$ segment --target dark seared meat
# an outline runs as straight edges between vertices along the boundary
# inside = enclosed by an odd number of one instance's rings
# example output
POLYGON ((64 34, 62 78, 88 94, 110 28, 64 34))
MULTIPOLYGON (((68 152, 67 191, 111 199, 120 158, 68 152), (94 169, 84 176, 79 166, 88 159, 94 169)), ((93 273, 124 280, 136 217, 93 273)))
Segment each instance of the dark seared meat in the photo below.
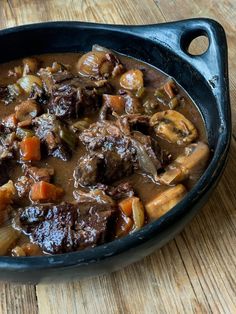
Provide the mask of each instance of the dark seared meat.
POLYGON ((62 140, 60 136, 61 126, 62 128, 62 123, 58 120, 57 119, 55 115, 49 114, 44 114, 33 120, 33 122, 35 126, 35 133, 46 146, 49 155, 56 157, 65 161, 68 160, 71 156, 71 151, 68 147, 62 140))
POLYGON ((121 130, 114 122, 106 121, 102 121, 104 122, 99 122, 92 124, 89 128, 82 132, 80 136, 80 140, 81 140, 88 150, 92 150, 93 151, 99 149, 107 150, 111 150, 115 151, 122 156, 126 154, 131 155, 135 153, 132 149, 131 142, 130 138, 125 136, 121 131, 121 130))
POLYGON ((103 158, 97 154, 88 154, 82 157, 81 157, 76 168, 74 172, 75 185, 77 188, 79 184, 83 186, 88 186, 95 185, 99 182, 103 182, 103 166, 104 168, 103 158))
POLYGON ((77 89, 77 101, 79 105, 79 114, 82 115, 86 115, 97 111, 101 104, 101 101, 96 89, 78 88, 77 89))
POLYGON ((16 182, 15 185, 16 191, 17 189, 17 193, 20 199, 21 198, 28 196, 31 188, 34 182, 34 180, 30 177, 24 175, 20 177, 19 177, 16 182))
POLYGON ((133 186, 128 182, 123 182, 115 186, 105 187, 104 189, 106 193, 107 194, 114 199, 117 200, 124 198, 131 197, 135 195, 135 192, 133 186))
POLYGON ((58 84, 53 87, 50 101, 48 105, 49 112, 54 114, 58 117, 67 119, 72 118, 74 119, 79 117, 80 115, 93 113, 99 108, 101 101, 99 96, 99 92, 102 88, 106 88, 106 85, 102 86, 91 85, 90 81, 90 86, 86 86, 86 80, 84 83, 81 79, 75 78, 74 79, 64 84, 58 84))
POLYGON ((82 212, 79 204, 63 203, 59 205, 47 204, 49 205, 33 205, 21 210, 20 217, 20 221, 24 229, 30 236, 32 240, 42 248, 45 252, 53 254, 70 252, 100 244, 107 240, 109 229, 109 225, 115 212, 114 207, 108 206, 93 202, 95 203, 88 203, 82 212))
POLYGON ((77 89, 72 86, 68 84, 66 84, 52 91, 52 95, 50 101, 48 105, 49 112, 60 118, 76 118, 78 117, 79 107, 79 103, 77 100, 77 89))
POLYGON ((117 123, 118 126, 123 133, 127 135, 131 135, 131 132, 134 131, 139 131, 143 133, 144 134, 149 134, 150 132, 150 125, 149 123, 150 119, 149 117, 145 115, 135 114, 130 114, 128 115, 124 115, 118 118, 117 123))
POLYGON ((15 153, 16 152, 18 148, 16 138, 16 136, 14 132, 7 134, 1 134, 0 132, 0 161, 13 158, 15 153))
POLYGON ((52 75, 52 79, 54 84, 58 84, 72 79, 75 76, 72 73, 66 70, 62 71, 60 71, 55 73, 55 74, 52 75))
POLYGON ((100 183, 110 184, 114 181, 118 180, 124 176, 130 175, 133 171, 133 166, 131 156, 127 154, 122 156, 115 151, 108 150, 103 152, 89 154, 80 158, 78 165, 74 172, 75 185, 77 188, 79 184, 83 186, 96 186, 100 183))
POLYGON ((38 104, 43 106, 47 104, 49 99, 49 95, 46 93, 45 89, 36 84, 34 84, 32 88, 31 92, 29 96, 29 98, 35 100, 38 104))
POLYGON ((139 168, 141 171, 150 175, 156 179, 157 175, 157 170, 163 166, 162 164, 163 154, 161 149, 157 143, 148 135, 143 134, 139 131, 135 131, 135 129, 140 129, 144 132, 148 133, 150 128, 149 125, 149 117, 138 115, 128 115, 117 119, 117 122, 106 121, 98 122, 91 125, 88 129, 84 130, 80 136, 80 140, 86 145, 87 150, 95 152, 101 153, 104 163, 100 162, 99 164, 100 168, 96 167, 89 167, 90 172, 88 172, 88 168, 84 166, 83 156, 80 160, 76 173, 76 183, 83 185, 95 185, 96 182, 108 184, 117 180, 122 177, 132 174, 133 170, 139 168), (92 180, 83 181, 87 177, 92 180), (91 177, 91 173, 96 174, 91 177))
POLYGON ((25 175, 30 177, 34 179, 34 181, 43 181, 50 182, 51 180, 51 178, 54 174, 54 169, 52 168, 41 168, 30 166, 32 167, 26 167, 25 170, 25 175))
POLYGON ((54 174, 54 169, 52 168, 41 168, 30 166, 26 166, 24 170, 24 175, 18 178, 15 184, 15 185, 18 195, 20 198, 25 197, 30 194, 29 193, 31 188, 34 182, 44 181, 46 182, 50 182, 52 177, 54 174))

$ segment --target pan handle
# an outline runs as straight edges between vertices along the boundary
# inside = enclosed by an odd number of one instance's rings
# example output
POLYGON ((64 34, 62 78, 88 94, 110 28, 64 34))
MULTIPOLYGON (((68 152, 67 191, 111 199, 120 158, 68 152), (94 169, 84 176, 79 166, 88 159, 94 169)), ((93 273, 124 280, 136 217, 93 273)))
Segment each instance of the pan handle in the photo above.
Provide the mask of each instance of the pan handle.
POLYGON ((228 79, 227 48, 227 43, 225 33, 223 27, 217 22, 211 19, 201 18, 199 19, 192 19, 174 22, 152 25, 133 27, 133 31, 146 38, 165 46, 173 51, 187 62, 191 63, 202 75, 210 84, 214 88, 219 84, 222 86, 228 79), (188 48, 193 39, 194 39, 202 35, 208 37, 209 43, 208 49, 202 55, 192 55, 188 53, 188 48))

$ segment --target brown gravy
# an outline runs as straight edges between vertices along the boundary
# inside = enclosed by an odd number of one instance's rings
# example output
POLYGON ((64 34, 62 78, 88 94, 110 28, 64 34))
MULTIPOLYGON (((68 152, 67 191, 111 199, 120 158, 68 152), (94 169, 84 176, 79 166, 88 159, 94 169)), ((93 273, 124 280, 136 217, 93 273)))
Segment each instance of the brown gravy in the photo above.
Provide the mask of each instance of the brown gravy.
MULTIPOLYGON (((77 147, 72 153, 72 158, 66 161, 50 156, 39 161, 32 161, 32 166, 42 167, 49 166, 54 168, 53 184, 61 187, 64 191, 64 195, 59 202, 65 201, 74 202, 73 191, 75 190, 73 173, 78 163, 79 158, 85 154, 86 150, 84 145, 80 140, 77 147)), ((147 101, 152 101, 156 102, 155 90, 159 88, 168 80, 168 76, 162 72, 148 64, 132 58, 117 54, 118 58, 126 71, 133 69, 138 69, 142 71, 144 79, 145 94, 140 100, 142 105, 147 101)), ((131 183, 131 184, 144 205, 152 200, 158 194, 168 189, 168 185, 156 183, 149 176, 142 173, 142 171, 137 170, 132 174, 124 178, 114 181, 116 185, 123 181, 131 183)), ((176 83, 178 92, 178 96, 181 101, 175 110, 184 115, 195 127, 198 133, 197 142, 207 142, 205 127, 204 122, 199 111, 187 93, 176 83)), ((74 53, 56 53, 52 54, 39 55, 35 57, 40 61, 40 68, 51 67, 52 63, 55 62, 69 66, 70 72, 74 75, 78 74, 76 65, 79 59, 82 54, 74 53)), ((22 64, 22 60, 16 60, 0 65, 0 84, 5 86, 16 82, 16 77, 8 75, 10 70, 22 64)), ((171 160, 175 160, 180 155, 184 153, 186 145, 179 145, 171 143, 158 136, 158 144, 171 154, 171 160)), ((1 119, 15 112, 15 106, 28 99, 29 95, 24 92, 8 105, 0 103, 0 117, 1 119)), ((13 159, 7 163, 9 168, 9 178, 15 183, 19 177, 23 175, 22 164, 22 160, 17 160, 13 159)), ((16 212, 18 208, 31 205, 31 200, 27 197, 15 199, 13 206, 16 212)), ((116 95, 120 89, 120 74, 117 77, 107 79, 114 89, 112 94, 116 95)), ((194 185, 199 176, 190 176, 182 182, 188 191, 194 185)), ((16 246, 31 240, 23 233, 14 244, 16 246)), ((162 111, 170 109, 167 105, 159 101, 157 111, 162 111)), ((87 114, 86 116, 95 122, 98 116, 98 113, 87 114)), ((91 187, 80 186, 80 190, 88 192, 91 187)), ((13 246, 11 244, 8 255, 13 246)), ((73 122, 77 119, 69 119, 73 122)))

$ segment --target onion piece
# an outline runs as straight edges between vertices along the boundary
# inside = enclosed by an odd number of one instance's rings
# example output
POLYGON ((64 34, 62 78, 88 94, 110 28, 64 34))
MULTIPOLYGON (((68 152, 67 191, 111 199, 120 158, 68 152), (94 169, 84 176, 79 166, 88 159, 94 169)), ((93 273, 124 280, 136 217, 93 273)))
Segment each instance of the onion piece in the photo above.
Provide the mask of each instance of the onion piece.
POLYGON ((16 190, 12 181, 10 179, 8 182, 0 187, 0 209, 1 211, 6 210, 8 206, 12 203, 15 193, 16 195, 16 190))
POLYGON ((30 93, 34 84, 36 84, 42 87, 42 81, 38 76, 32 75, 25 75, 16 82, 20 85, 20 86, 26 93, 30 93))
POLYGON ((133 219, 135 227, 134 231, 141 228, 144 224, 145 220, 144 209, 143 205, 140 200, 141 199, 135 198, 134 197, 132 204, 132 211, 133 219))
POLYGON ((8 226, 1 227, 0 230, 0 256, 3 255, 5 255, 9 249, 16 241, 19 236, 19 232, 12 227, 11 225, 6 225, 8 226))
POLYGON ((132 69, 122 74, 122 75, 120 79, 120 85, 125 89, 132 90, 136 90, 136 91, 142 88, 143 88, 144 83, 143 80, 143 72, 138 69, 132 69))
POLYGON ((157 170, 153 162, 149 156, 148 155, 142 144, 138 141, 134 139, 132 139, 132 141, 136 149, 137 158, 139 163, 140 169, 149 175, 151 175, 154 180, 154 181, 158 181, 158 177, 157 170))

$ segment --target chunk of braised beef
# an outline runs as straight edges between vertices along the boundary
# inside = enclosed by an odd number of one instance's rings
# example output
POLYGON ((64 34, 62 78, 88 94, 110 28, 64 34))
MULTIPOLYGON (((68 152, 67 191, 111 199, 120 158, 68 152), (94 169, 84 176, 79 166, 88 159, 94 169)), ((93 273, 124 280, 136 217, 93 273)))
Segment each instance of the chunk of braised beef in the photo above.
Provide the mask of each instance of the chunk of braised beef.
POLYGON ((79 185, 86 186, 91 186, 95 185, 99 182, 103 182, 103 165, 104 167, 103 158, 98 154, 88 154, 82 157, 81 157, 76 168, 74 172, 75 186, 78 187, 79 185))
POLYGON ((71 72, 67 70, 66 66, 62 64, 55 62, 54 62, 51 67, 41 68, 38 73, 43 83, 44 90, 45 90, 47 94, 51 94, 56 84, 64 83, 69 80, 71 80, 74 76, 71 72))
POLYGON ((132 156, 127 154, 122 157, 116 151, 112 151, 108 150, 108 151, 90 154, 85 156, 81 157, 76 168, 74 172, 75 186, 81 185, 84 186, 96 186, 100 183, 108 184, 114 181, 118 180, 124 176, 130 175, 133 171, 132 156))
POLYGON ((39 86, 40 85, 34 84, 32 87, 31 94, 30 92, 29 98, 35 100, 39 105, 44 106, 48 103, 49 99, 49 95, 46 92, 44 88, 39 86))
POLYGON ((134 188, 130 182, 123 182, 115 186, 110 186, 105 188, 105 190, 106 194, 107 194, 115 200, 118 200, 129 197, 133 197, 135 194, 134 188))
POLYGON ((80 139, 85 146, 86 144, 87 150, 96 150, 102 148, 106 150, 110 150, 114 149, 122 153, 126 151, 131 149, 131 142, 129 138, 124 136, 121 130, 114 122, 108 121, 101 121, 103 122, 98 122, 91 124, 89 128, 83 131, 80 136, 80 139))
POLYGON ((14 155, 18 149, 18 145, 16 140, 16 136, 15 132, 12 132, 8 134, 0 133, 0 161, 10 159, 14 157, 14 155))
POLYGON ((77 118, 78 116, 79 109, 77 99, 77 93, 76 89, 72 86, 68 84, 66 85, 60 86, 59 88, 53 91, 52 90, 52 95, 50 101, 48 105, 48 109, 50 113, 55 114, 55 116, 62 118, 77 118))
POLYGON ((43 144, 45 144, 49 155, 63 160, 65 161, 69 159, 71 156, 71 150, 63 140, 61 136, 61 130, 62 122, 57 119, 55 115, 49 114, 44 114, 34 119, 34 121, 33 122, 35 126, 35 133, 40 139, 43 144))
POLYGON ((123 133, 127 135, 131 135, 131 132, 134 131, 139 131, 146 135, 148 135, 150 132, 150 123, 149 125, 150 119, 151 118, 145 115, 135 114, 130 114, 128 115, 124 115, 118 118, 117 120, 117 124, 120 129, 123 133))
POLYGON ((54 169, 52 168, 41 168, 33 166, 27 166, 27 164, 24 168, 24 175, 20 176, 17 180, 15 184, 16 189, 19 197, 22 198, 28 196, 32 185, 35 182, 43 181, 50 182, 52 177, 54 174, 54 169))
POLYGON ((64 71, 55 72, 57 73, 52 74, 52 77, 53 83, 57 84, 61 83, 65 81, 71 80, 74 76, 72 73, 66 70, 62 70, 64 71))
POLYGON ((123 153, 120 153, 122 152, 118 150, 118 152, 111 150, 109 150, 103 153, 104 155, 104 176, 105 182, 110 183, 132 174, 134 168, 133 161, 133 157, 130 151, 126 151, 126 147, 123 148, 123 153))
POLYGON ((96 112, 99 107, 100 107, 101 103, 98 93, 99 87, 98 89, 82 88, 78 88, 77 91, 77 101, 79 105, 79 113, 83 115, 85 115, 96 112))
POLYGON ((33 166, 29 166, 25 168, 25 175, 31 177, 34 181, 38 182, 39 181, 43 181, 50 182, 51 180, 51 178, 54 174, 54 169, 50 167, 51 168, 41 168, 33 166))
POLYGON ((104 243, 108 238, 110 231, 110 224, 115 213, 114 206, 100 204, 94 200, 94 203, 87 203, 87 205, 82 206, 83 210, 80 209, 80 204, 63 203, 58 205, 49 204, 45 205, 32 205, 20 211, 20 221, 23 229, 29 234, 32 241, 40 246, 45 252, 53 254, 75 251, 88 247, 92 247, 98 244, 104 243))
POLYGON ((86 114, 97 111, 98 105, 98 96, 96 90, 97 89, 93 89, 78 87, 70 83, 58 86, 53 89, 51 98, 48 107, 50 113, 54 114, 58 117, 63 118, 78 118, 82 114, 86 114))
POLYGON ((48 152, 50 153, 49 154, 53 157, 60 159, 64 161, 68 161, 71 158, 72 154, 71 150, 70 150, 66 147, 61 144, 53 150, 48 152))
MULTIPOLYGON (((161 150, 157 145, 153 148, 153 143, 150 136, 138 131, 134 131, 135 127, 142 130, 144 133, 144 128, 148 133, 149 125, 149 117, 138 115, 121 116, 116 122, 106 121, 98 122, 92 125, 81 133, 80 138, 82 142, 86 145, 87 150, 97 151, 102 149, 103 152, 114 152, 118 154, 120 159, 117 159, 112 161, 116 167, 112 166, 112 162, 107 164, 104 169, 110 170, 108 176, 115 180, 120 178, 116 175, 111 175, 114 167, 118 173, 121 167, 125 171, 121 171, 122 175, 127 175, 131 174, 133 170, 139 168, 142 172, 152 176, 155 181, 157 178, 157 171, 162 167, 162 163, 159 158, 163 152, 161 150), (158 147, 160 151, 157 150, 158 147)), ((106 173, 103 169, 103 180, 99 183, 106 183, 106 173)))
POLYGON ((1 131, 4 131, 5 134, 8 134, 14 131, 16 131, 17 126, 18 122, 18 121, 15 114, 13 114, 15 113, 11 114, 2 118, 1 120, 0 127, 1 131))
POLYGON ((33 185, 34 181, 32 178, 25 175, 19 177, 16 182, 15 185, 19 198, 22 198, 28 196, 32 185, 33 185))

